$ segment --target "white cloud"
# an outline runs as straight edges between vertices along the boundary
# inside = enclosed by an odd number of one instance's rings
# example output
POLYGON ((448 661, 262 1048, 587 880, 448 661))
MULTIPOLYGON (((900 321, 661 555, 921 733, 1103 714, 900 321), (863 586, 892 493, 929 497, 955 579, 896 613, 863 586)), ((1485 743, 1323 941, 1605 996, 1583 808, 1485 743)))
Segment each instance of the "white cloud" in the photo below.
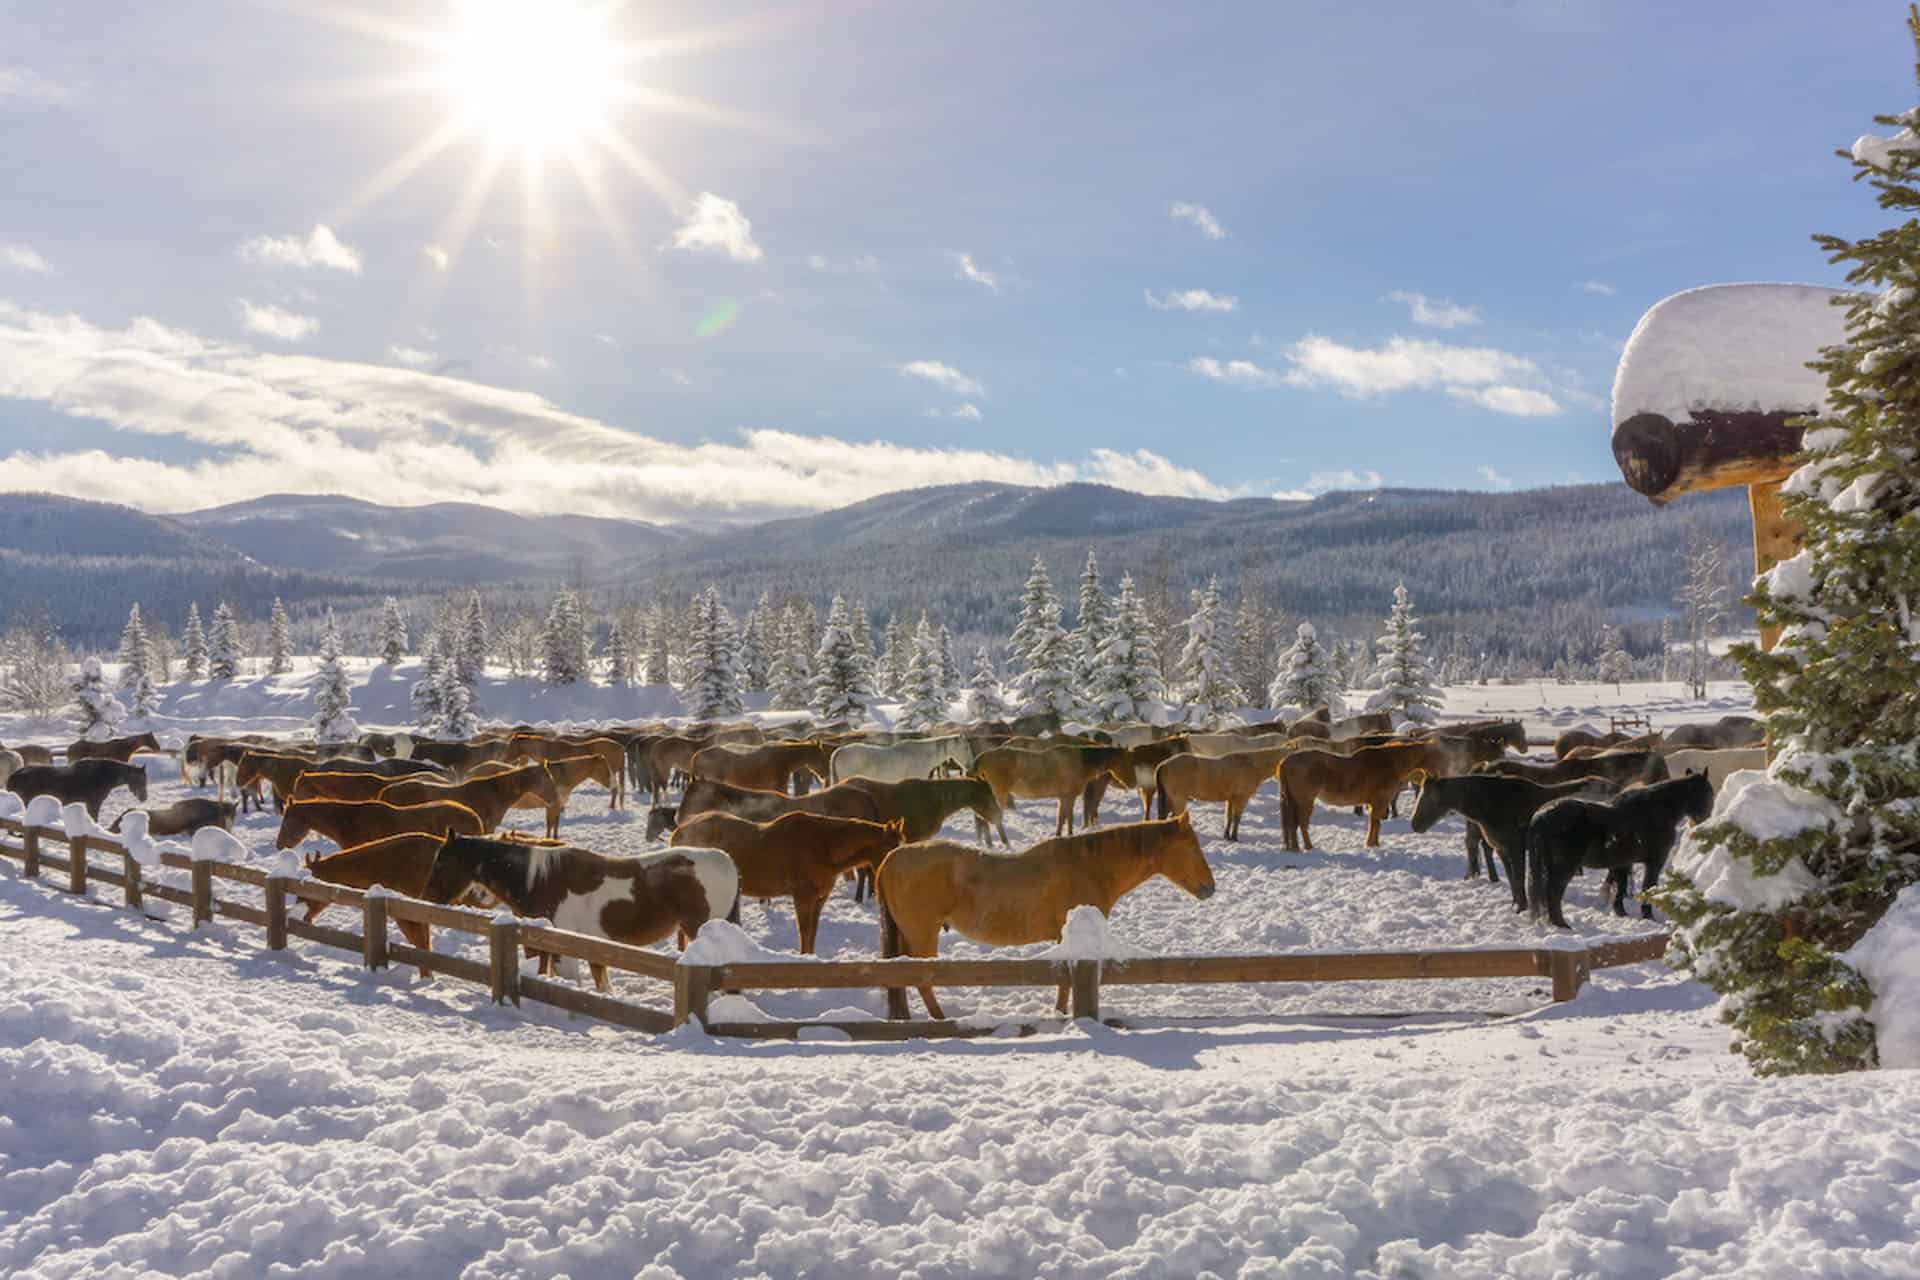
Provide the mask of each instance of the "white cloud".
POLYGON ((1381 473, 1371 469, 1344 468, 1339 470, 1317 471, 1312 474, 1304 487, 1309 491, 1316 494, 1337 490, 1368 490, 1381 488, 1383 481, 1381 473))
POLYGON ((1082 460, 1047 462, 985 450, 925 448, 747 428, 728 441, 693 444, 665 440, 565 411, 542 396, 393 365, 341 361, 211 339, 145 318, 116 329, 0 301, 0 396, 40 404, 69 417, 103 423, 123 433, 189 445, 197 460, 160 462, 126 450, 19 451, 0 459, 0 489, 62 493, 169 512, 277 493, 342 493, 389 504, 468 500, 528 512, 560 511, 652 519, 754 519, 826 509, 908 487, 979 480, 1032 485, 1098 480, 1157 493, 1221 494, 1205 477, 1149 453, 1094 452, 1082 460))
POLYGON ((1191 372, 1213 380, 1244 387, 1267 388, 1281 386, 1286 380, 1282 375, 1247 360, 1235 359, 1224 361, 1211 357, 1196 357, 1188 361, 1186 368, 1191 372))
POLYGON ((753 240, 751 224, 737 203, 709 192, 700 192, 685 209, 683 224, 675 230, 670 242, 672 248, 688 251, 720 251, 736 261, 749 262, 764 259, 764 250, 753 240))
POLYGON ((1560 412, 1560 405, 1546 392, 1527 388, 1547 382, 1542 370, 1532 360, 1493 348, 1457 346, 1423 338, 1392 337, 1381 348, 1357 348, 1315 334, 1293 344, 1285 353, 1291 366, 1283 380, 1290 385, 1311 388, 1329 385, 1344 395, 1361 398, 1411 390, 1439 390, 1497 412, 1519 416, 1538 416, 1560 412))
POLYGON ((243 327, 252 332, 287 342, 299 342, 312 335, 320 326, 319 319, 297 313, 269 304, 256 304, 243 299, 237 301, 240 308, 243 327))
POLYGON ((435 352, 403 345, 392 345, 388 353, 393 360, 411 368, 423 368, 434 363, 438 358, 435 352))
POLYGON ((20 67, 0 67, 0 104, 16 103, 26 106, 54 106, 68 101, 73 96, 67 87, 50 80, 29 69, 20 67))
POLYGON ((450 254, 446 249, 436 244, 430 243, 422 247, 422 254, 434 269, 444 272, 450 268, 450 254))
POLYGON ((617 348, 619 344, 618 340, 610 333, 599 331, 592 335, 595 341, 609 348, 617 348))
POLYGON ((37 274, 52 274, 52 265, 38 251, 24 244, 0 244, 0 268, 37 274))
POLYGON ((1408 305, 1412 322, 1420 325, 1444 330, 1480 324, 1482 318, 1478 309, 1442 299, 1434 299, 1418 292, 1400 290, 1387 294, 1388 300, 1408 305))
POLYGON ((815 253, 809 255, 806 261, 808 266, 813 270, 819 272, 826 272, 830 266, 829 260, 823 255, 815 253))
POLYGON ((1477 467, 1477 472, 1483 481, 1491 488, 1504 490, 1513 488, 1514 481, 1488 464, 1477 467))
POLYGON ((529 354, 526 362, 535 370, 543 373, 552 371, 555 366, 555 362, 547 356, 539 354, 529 354))
POLYGON ((899 371, 902 375, 922 379, 957 395, 968 396, 983 396, 986 390, 979 381, 940 361, 928 360, 917 360, 901 366, 899 371))
POLYGON ((1582 283, 1580 287, 1586 292, 1597 295, 1611 297, 1617 294, 1616 286, 1597 280, 1589 280, 1582 283))
POLYGON ((1552 395, 1534 389, 1502 385, 1480 388, 1448 387, 1448 394, 1458 400, 1511 416, 1529 417, 1557 415, 1563 408, 1552 395))
POLYGON ((970 253, 958 252, 951 252, 948 257, 954 262, 956 277, 980 285, 994 292, 1000 292, 1000 277, 977 266, 970 253))
POLYGON ((1210 210, 1203 205, 1184 202, 1174 202, 1169 209, 1169 217, 1188 222, 1196 228, 1208 239, 1216 240, 1225 239, 1228 233, 1210 210))
POLYGON ((1215 294, 1207 289, 1169 290, 1159 296, 1149 289, 1145 294, 1147 304, 1154 309, 1193 312, 1224 313, 1236 311, 1239 306, 1239 300, 1235 295, 1215 294))
POLYGON ((932 418, 947 418, 977 422, 982 420, 983 415, 979 407, 971 402, 966 402, 951 408, 931 408, 925 411, 924 416, 932 418))
POLYGON ((242 259, 265 265, 294 267, 304 269, 323 268, 358 274, 363 270, 361 252, 342 242, 330 228, 323 224, 317 224, 306 236, 256 237, 242 244, 238 252, 242 259))

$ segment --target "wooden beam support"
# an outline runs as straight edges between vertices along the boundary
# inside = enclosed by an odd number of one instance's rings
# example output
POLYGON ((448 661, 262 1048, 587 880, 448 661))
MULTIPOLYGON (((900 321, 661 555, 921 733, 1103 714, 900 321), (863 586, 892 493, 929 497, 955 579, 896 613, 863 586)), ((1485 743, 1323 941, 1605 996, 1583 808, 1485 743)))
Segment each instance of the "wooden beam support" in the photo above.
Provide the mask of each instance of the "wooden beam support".
POLYGON ((204 859, 195 859, 191 864, 192 928, 213 922, 212 875, 212 863, 204 859))
POLYGON ((267 922, 266 929, 266 947, 271 950, 285 950, 288 943, 287 899, 290 882, 289 876, 269 876, 264 889, 267 922))
POLYGON ((519 974, 520 944, 518 923, 512 920, 494 919, 489 922, 489 982, 492 1001, 497 1004, 506 1003, 520 1004, 519 974))
POLYGON ((87 888, 87 836, 71 836, 68 841, 69 854, 68 863, 70 892, 79 895, 84 895, 87 888))
POLYGON ((365 896, 363 904, 363 960, 369 971, 387 967, 389 963, 388 947, 389 943, 387 901, 383 894, 370 893, 365 896))
POLYGON ((1782 482, 1794 469, 1793 457, 1800 451, 1803 428, 1795 424, 1803 414, 1797 411, 1725 413, 1695 410, 1689 419, 1678 423, 1656 413, 1640 413, 1617 423, 1612 434, 1612 450, 1627 485, 1662 506, 1681 496, 1721 488, 1782 482))

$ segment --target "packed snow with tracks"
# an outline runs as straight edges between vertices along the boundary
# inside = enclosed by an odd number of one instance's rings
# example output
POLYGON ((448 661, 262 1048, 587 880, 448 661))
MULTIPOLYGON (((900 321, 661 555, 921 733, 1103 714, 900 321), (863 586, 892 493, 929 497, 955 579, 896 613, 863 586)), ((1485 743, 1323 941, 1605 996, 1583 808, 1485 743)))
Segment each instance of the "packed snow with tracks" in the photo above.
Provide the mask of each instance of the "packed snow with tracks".
MULTIPOLYGON (((1058 1023, 1039 1036, 907 1045, 760 1043, 626 1033, 543 1008, 494 1009, 473 985, 361 969, 352 957, 303 944, 269 957, 256 929, 143 919, 102 888, 86 903, 22 878, 0 862, 0 926, 10 943, 0 994, 0 1274, 43 1276, 1167 1275, 1895 1275, 1920 1273, 1920 1074, 1891 1071, 1840 1080, 1755 1081, 1728 1051, 1708 993, 1654 963, 1605 972, 1569 1006, 1548 1004, 1545 980, 1108 989, 1102 1010, 1139 1026, 1125 1031, 1058 1023)), ((1375 851, 1350 813, 1319 815, 1314 853, 1283 850, 1271 786, 1249 812, 1240 844, 1220 841, 1218 805, 1197 810, 1220 892, 1204 904, 1159 881, 1125 899, 1110 921, 1117 942, 1157 954, 1538 945, 1543 935, 1513 910, 1505 887, 1465 881, 1457 819, 1419 837, 1395 820, 1375 851)), ((1518 710, 1538 737, 1583 720, 1604 727, 1614 690, 1533 690, 1451 690, 1451 716, 1518 710)), ((564 834, 594 849, 643 850, 645 807, 607 813, 605 792, 586 788, 571 803, 564 834)), ((953 990, 948 1010, 1010 1024, 1050 1015, 1051 992, 953 990)), ((823 955, 877 955, 875 917, 840 892, 822 920, 823 955)), ((755 995, 768 1017, 881 1010, 878 992, 755 995)), ((1576 937, 1638 933, 1658 925, 1604 914, 1592 876, 1568 900, 1576 937)), ((775 950, 795 945, 790 904, 747 907, 747 933, 775 950)), ((1008 821, 1017 844, 1051 833, 1051 809, 1027 801, 1008 821)), ((1740 706, 1658 705, 1629 685, 1656 719, 1709 718, 1740 706)), ((238 830, 255 861, 271 857, 273 821, 251 817, 238 830)), ((184 794, 168 763, 152 757, 156 805, 184 794)), ((664 988, 626 976, 621 994, 662 1005, 664 988)), ((1114 793, 1107 821, 1133 816, 1138 801, 1114 793)), ((948 934, 942 954, 989 954, 948 934)))

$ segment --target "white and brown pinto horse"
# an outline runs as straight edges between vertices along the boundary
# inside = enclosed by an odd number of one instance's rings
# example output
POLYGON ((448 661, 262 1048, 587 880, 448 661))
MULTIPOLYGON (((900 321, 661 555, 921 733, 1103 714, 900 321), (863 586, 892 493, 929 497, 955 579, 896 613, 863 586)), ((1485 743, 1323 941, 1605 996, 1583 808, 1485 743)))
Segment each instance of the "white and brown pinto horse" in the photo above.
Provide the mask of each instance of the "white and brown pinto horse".
MULTIPOLYGON (((443 840, 424 889, 429 901, 452 901, 478 884, 519 916, 551 919, 553 927, 643 947, 676 933, 681 947, 709 920, 727 917, 738 897, 739 876, 731 857, 717 848, 684 847, 632 857, 613 857, 570 846, 452 835, 443 840)), ((599 991, 610 991, 605 965, 590 963, 594 985, 599 991)))

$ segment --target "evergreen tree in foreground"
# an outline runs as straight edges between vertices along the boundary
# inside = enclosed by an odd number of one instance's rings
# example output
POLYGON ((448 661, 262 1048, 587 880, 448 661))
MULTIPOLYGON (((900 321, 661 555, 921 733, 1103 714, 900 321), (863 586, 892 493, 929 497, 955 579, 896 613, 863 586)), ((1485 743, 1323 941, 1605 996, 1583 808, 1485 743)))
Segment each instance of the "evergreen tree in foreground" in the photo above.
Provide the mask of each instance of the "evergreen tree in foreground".
POLYGON ((1333 717, 1345 714, 1343 690, 1325 648, 1319 641, 1316 630, 1310 622, 1302 622, 1297 629, 1294 644, 1280 656, 1277 675, 1267 693, 1270 708, 1297 707, 1308 714, 1324 705, 1333 717))
POLYGON ((1408 591, 1403 582, 1395 587, 1394 602, 1378 647, 1381 656, 1373 674, 1380 688, 1364 704, 1369 711, 1388 711, 1397 723, 1431 724, 1437 721, 1437 711, 1443 704, 1443 695, 1435 685, 1423 648, 1424 637, 1417 629, 1418 623, 1408 591))
POLYGON ((390 666, 395 665, 405 657, 408 641, 406 622, 398 601, 394 596, 384 598, 381 629, 381 661, 390 666))
POLYGON ((678 693, 689 717, 696 721, 712 721, 740 715, 743 705, 740 695, 733 619, 720 601, 717 589, 711 587, 693 600, 688 634, 685 683, 678 693))
POLYGON ((292 668, 292 646, 289 620, 280 598, 275 596, 271 611, 269 629, 269 650, 268 673, 275 675, 289 673, 292 668))
POLYGON ((1046 566, 1037 554, 1023 590, 1021 618, 1010 639, 1008 648, 1009 662, 1020 672, 1032 664, 1032 653, 1038 645, 1060 626, 1061 606, 1053 590, 1046 566))
POLYGON ((108 688, 98 659, 90 657, 81 662, 78 675, 70 687, 75 724, 79 737, 91 741, 103 740, 114 736, 126 714, 126 708, 108 688))
POLYGON ((970 681, 965 701, 965 714, 970 721, 988 721, 1005 719, 1009 710, 987 646, 983 645, 978 650, 974 672, 970 681))
MULTIPOLYGON (((1864 293, 1846 301, 1847 340, 1813 363, 1828 381, 1827 412, 1804 433, 1802 465, 1783 487, 1785 515, 1803 530, 1803 551, 1761 576, 1750 599, 1762 624, 1785 627, 1771 654, 1743 645, 1735 650, 1768 721, 1775 756, 1765 778, 1723 788, 1713 818, 1689 832, 1656 899, 1675 917, 1684 964, 1722 996, 1721 1013, 1737 1032, 1737 1047, 1760 1074, 1843 1071, 1881 1065, 1920 1066, 1911 1027, 1895 1038, 1875 1020, 1896 1017, 1899 998, 1914 1008, 1916 975, 1890 960, 1900 930, 1920 930, 1920 618, 1920 472, 1920 277, 1920 111, 1877 120, 1901 131, 1894 139, 1864 136, 1851 149, 1855 172, 1877 190, 1880 207, 1908 215, 1900 225, 1855 243, 1822 235, 1817 242, 1864 293), (1884 1051, 1897 1043, 1904 1056, 1889 1062, 1884 1051)), ((1920 54, 1920 11, 1910 10, 1909 27, 1920 54)))
POLYGON ((1025 669, 1013 680, 1013 691, 1020 714, 1055 712, 1063 719, 1075 719, 1088 710, 1080 692, 1072 638, 1060 625, 1060 607, 1056 600, 1044 603, 1039 622, 1029 630, 1030 648, 1027 653, 1025 669))
POLYGON ((190 603, 183 634, 184 661, 183 666, 185 678, 196 679, 206 676, 208 663, 208 650, 206 637, 196 601, 190 603))
POLYGON ((213 679, 229 680, 237 677, 242 655, 238 625, 230 607, 223 601, 217 604, 213 614, 210 637, 210 653, 208 663, 208 676, 213 679))
POLYGON ((323 624, 315 692, 315 711, 311 720, 317 742, 343 742, 357 737, 361 729, 352 717, 350 682, 342 661, 340 636, 333 610, 328 608, 323 624))

